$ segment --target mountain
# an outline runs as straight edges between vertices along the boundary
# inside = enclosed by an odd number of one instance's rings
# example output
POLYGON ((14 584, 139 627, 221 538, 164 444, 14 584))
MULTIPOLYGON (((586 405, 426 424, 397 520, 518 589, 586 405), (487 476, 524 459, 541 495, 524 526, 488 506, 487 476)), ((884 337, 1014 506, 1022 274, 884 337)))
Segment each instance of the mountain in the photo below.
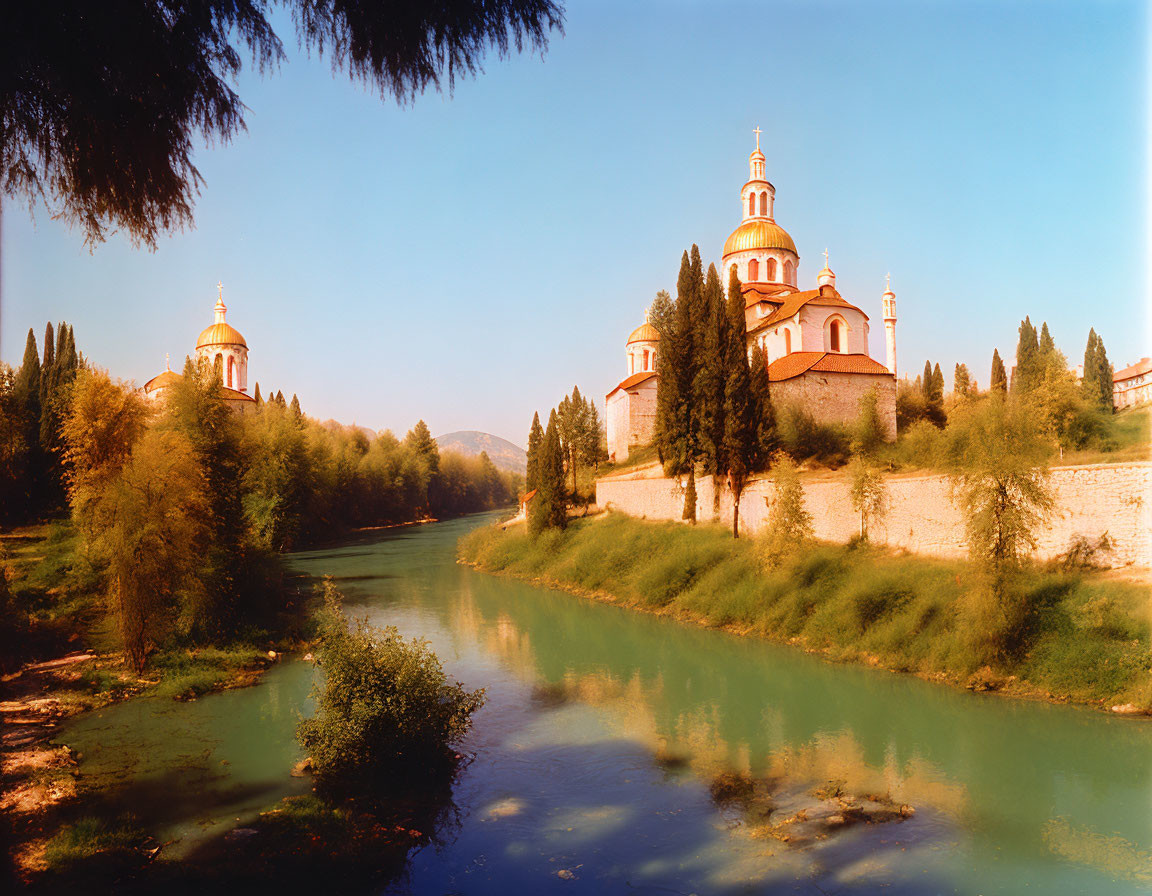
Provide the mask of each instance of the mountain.
POLYGON ((521 474, 526 472, 526 452, 518 446, 493 434, 476 431, 458 431, 436 437, 437 445, 441 451, 452 451, 463 455, 476 456, 485 451, 495 466, 499 469, 521 474))

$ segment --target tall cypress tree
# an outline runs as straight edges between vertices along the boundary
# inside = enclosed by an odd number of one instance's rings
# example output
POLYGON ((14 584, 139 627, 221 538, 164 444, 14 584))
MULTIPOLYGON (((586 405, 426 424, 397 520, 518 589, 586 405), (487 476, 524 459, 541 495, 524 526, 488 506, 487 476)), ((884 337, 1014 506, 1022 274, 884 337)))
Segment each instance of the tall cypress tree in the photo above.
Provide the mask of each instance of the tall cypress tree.
POLYGON ((1039 351, 1042 358, 1046 358, 1052 355, 1056 351, 1054 343, 1049 331, 1047 323, 1043 322, 1038 344, 1039 351))
POLYGON ((1090 331, 1084 357, 1084 371, 1082 386, 1084 393, 1090 401, 1102 408, 1112 410, 1114 401, 1113 388, 1114 369, 1108 360, 1102 339, 1096 334, 1093 327, 1090 331))
POLYGON ((995 349, 992 361, 990 376, 990 392, 1006 393, 1008 387, 1005 367, 998 353, 998 349, 995 349))
POLYGON ((48 321, 45 329, 43 359, 41 369, 39 392, 41 411, 39 431, 39 442, 42 449, 48 453, 47 460, 54 446, 57 427, 54 411, 57 373, 56 356, 56 339, 51 321, 48 321))
POLYGON ((691 305, 692 275, 690 257, 686 251, 682 255, 677 284, 677 297, 670 316, 661 324, 665 329, 661 334, 658 386, 656 431, 658 451, 666 476, 679 476, 687 472, 692 464, 692 456, 688 409, 690 405, 693 374, 691 366, 693 349, 691 305))
POLYGON ((302 410, 297 396, 294 392, 290 405, 290 409, 294 418, 298 421, 302 419, 302 410))
POLYGON ((734 270, 730 275, 725 316, 729 336, 724 341, 724 353, 721 364, 724 374, 723 449, 720 456, 727 469, 728 483, 733 499, 733 538, 739 538, 739 504, 749 473, 761 465, 757 403, 752 391, 751 373, 742 335, 745 325, 744 302, 739 280, 734 270))
POLYGON ((756 442, 757 455, 760 459, 759 465, 752 468, 754 472, 769 467, 772 456, 778 448, 775 414, 771 398, 771 394, 768 357, 765 349, 757 344, 753 350, 750 363, 750 390, 755 408, 755 417, 757 429, 756 442))
POLYGON ((258 407, 263 404, 263 400, 262 400, 259 382, 257 381, 255 385, 254 394, 254 398, 255 402, 258 407))
POLYGON ((1039 342, 1035 327, 1030 323, 1030 318, 1026 316, 1019 329, 1019 338, 1016 355, 1016 367, 1012 377, 1011 388, 1014 392, 1029 393, 1037 386, 1042 375, 1042 365, 1039 342))
MULTIPOLYGON (((694 389, 694 403, 698 410, 700 437, 700 455, 705 473, 714 476, 714 499, 718 507, 720 478, 725 475, 728 467, 725 449, 726 378, 732 342, 742 350, 742 340, 734 334, 724 293, 715 266, 710 264, 703 291, 702 314, 703 322, 699 342, 701 349, 700 362, 694 389)), ((739 281, 735 280, 736 288, 739 294, 739 281)))
POLYGON ((540 453, 544 435, 540 422, 538 412, 535 412, 531 426, 528 439, 527 454, 527 463, 525 485, 526 494, 527 493, 539 488, 540 453))
POLYGON ((954 373, 954 394, 961 397, 965 397, 969 395, 971 389, 970 376, 968 369, 964 363, 956 363, 954 373))
POLYGON ((931 395, 933 380, 933 373, 931 361, 926 359, 923 373, 919 381, 922 394, 926 402, 931 402, 931 395))
POLYGON ((549 528, 565 528, 567 521, 565 494, 565 480, 557 414, 554 409, 550 414, 540 448, 537 494, 529 506, 529 530, 535 536, 549 528))

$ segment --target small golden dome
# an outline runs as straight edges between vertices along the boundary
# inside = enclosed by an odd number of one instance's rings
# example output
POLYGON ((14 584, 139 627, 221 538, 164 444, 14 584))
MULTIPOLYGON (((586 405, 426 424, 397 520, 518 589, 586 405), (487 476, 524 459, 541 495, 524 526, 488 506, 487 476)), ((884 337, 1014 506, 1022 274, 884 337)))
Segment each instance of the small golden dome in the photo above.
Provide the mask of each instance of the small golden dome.
POLYGON ((143 387, 146 393, 150 393, 158 389, 169 387, 181 381, 183 376, 170 370, 167 370, 146 382, 143 387))
POLYGON ((247 348, 246 341, 239 331, 225 322, 217 322, 202 331, 197 341, 197 349, 212 345, 241 345, 247 348))
POLYGON ((655 327, 649 323, 645 322, 633 331, 628 339, 627 344, 631 344, 639 342, 658 342, 660 338, 659 334, 655 327))
POLYGON ((798 255, 794 242, 789 234, 775 223, 761 220, 749 220, 741 224, 730 236, 724 245, 723 256, 746 250, 771 249, 784 249, 798 255))

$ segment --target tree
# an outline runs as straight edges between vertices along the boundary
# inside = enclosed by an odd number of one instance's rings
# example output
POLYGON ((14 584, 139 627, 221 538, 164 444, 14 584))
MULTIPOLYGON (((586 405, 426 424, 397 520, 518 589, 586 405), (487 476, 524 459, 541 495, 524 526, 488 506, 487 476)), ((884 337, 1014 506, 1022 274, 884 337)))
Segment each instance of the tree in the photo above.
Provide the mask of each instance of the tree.
POLYGON ((427 469, 427 489, 424 504, 430 514, 438 511, 440 479, 440 459, 438 446, 422 418, 405 437, 405 446, 427 469))
POLYGON ((767 468, 770 460, 778 448, 778 444, 775 409, 772 402, 768 360, 766 351, 762 346, 756 345, 753 350, 750 362, 750 391, 755 409, 754 413, 756 422, 756 449, 760 462, 753 469, 757 471, 767 468))
POLYGON ((957 438, 962 440, 960 461, 952 477, 964 519, 969 548, 973 558, 997 572, 1015 565, 1036 546, 1036 529, 1051 509, 1053 500, 1047 481, 1047 448, 1039 437, 1036 422, 1021 404, 994 394, 958 424, 957 438))
POLYGON ((887 505, 887 489, 882 474, 869 463, 866 456, 858 455, 854 459, 850 469, 851 483, 850 494, 853 507, 860 515, 860 539, 865 542, 869 540, 869 527, 879 521, 884 515, 887 505))
POLYGON ((1103 341, 1095 332, 1093 327, 1090 331, 1084 357, 1082 388, 1089 400, 1101 408, 1109 411, 1113 409, 1114 396, 1113 389, 1113 367, 1108 360, 1103 341))
MULTIPOLYGON (((593 424, 590 418, 589 405, 581 395, 578 386, 574 386, 572 393, 564 398, 558 409, 557 417, 563 457, 571 476, 573 498, 577 498, 577 468, 579 463, 585 461, 588 454, 589 431, 593 424)), ((595 421, 596 440, 598 448, 598 421, 595 421)))
POLYGON ((958 397, 965 398, 970 395, 971 387, 971 383, 969 371, 965 364, 961 363, 957 363, 954 372, 954 394, 958 397))
POLYGON ((878 411, 879 396, 876 387, 872 387, 858 401, 858 414, 853 430, 852 450, 855 454, 871 458, 886 440, 886 431, 878 411))
POLYGON ((294 392, 290 406, 290 410, 294 419, 298 421, 303 417, 300 403, 296 394, 294 392))
MULTIPOLYGON (((159 233, 192 224, 192 205, 203 179, 191 160, 194 145, 227 141, 244 129, 244 104, 233 88, 247 55, 261 73, 273 69, 286 58, 263 0, 208 0, 190 5, 154 0, 124 0, 97 12, 81 0, 48 3, 6 3, 0 16, 0 55, 7 75, 0 93, 0 181, 6 194, 34 204, 44 199, 57 217, 80 226, 89 245, 102 241, 110 228, 124 230, 134 241, 154 248, 159 233)), ((544 52, 552 29, 562 31, 563 12, 553 0, 456 0, 432 5, 411 0, 387 4, 290 0, 298 44, 384 95, 406 103, 429 87, 452 89, 457 77, 475 75, 489 51, 504 59, 512 48, 544 52)))
POLYGON ((538 411, 534 415, 529 434, 527 452, 527 464, 525 484, 526 493, 537 489, 539 485, 540 453, 544 435, 540 422, 538 411))
POLYGON ((1005 394, 1008 388, 1006 371, 1003 363, 998 353, 998 350, 994 350, 989 383, 991 392, 996 393, 1005 394))
POLYGON ((128 664, 138 672, 144 669, 150 643, 156 642, 176 614, 178 592, 185 587, 196 587, 209 503, 206 496, 206 480, 191 444, 183 434, 168 430, 153 429, 146 432, 135 445, 128 460, 97 497, 93 510, 94 535, 89 545, 107 564, 111 601, 116 610, 123 647, 128 664))
POLYGON ((263 402, 261 395, 260 386, 258 380, 255 385, 254 394, 254 400, 258 408, 263 402))
POLYGON ((537 492, 529 507, 529 529, 534 536, 546 529, 553 528, 563 529, 567 526, 566 490, 562 450, 560 442, 557 413, 554 409, 550 414, 541 445, 537 492))
MULTIPOLYGON (((719 484, 721 477, 731 468, 727 456, 728 433, 725 420, 728 387, 727 380, 732 372, 731 344, 735 343, 743 358, 743 365, 747 370, 747 360, 742 339, 734 335, 729 306, 715 266, 710 264, 702 294, 701 315, 697 337, 699 356, 698 368, 693 387, 693 401, 699 420, 699 451, 704 473, 712 476, 716 487, 713 492, 717 510, 720 494, 719 484)), ((743 308, 741 306, 740 333, 743 334, 743 308)), ((739 295, 739 279, 734 285, 739 295)), ((729 284, 729 297, 733 287, 729 284)))
POLYGON ((374 629, 363 619, 351 629, 340 605, 340 596, 329 578, 324 581, 324 608, 319 615, 319 663, 324 672, 323 684, 314 686, 315 715, 298 723, 296 736, 313 761, 319 786, 340 795, 378 795, 383 792, 425 787, 430 781, 449 780, 461 757, 456 751, 471 727, 472 715, 485 703, 484 690, 468 691, 458 682, 448 680, 437 657, 424 639, 405 639, 396 628, 374 629))
MULTIPOLYGON (((741 496, 750 473, 762 465, 759 412, 761 408, 752 389, 752 378, 743 338, 736 337, 736 332, 743 333, 745 317, 744 298, 735 271, 730 274, 725 323, 717 327, 723 354, 717 358, 723 377, 723 443, 715 452, 714 461, 726 464, 728 484, 733 500, 733 538, 739 538, 739 512, 741 496)), ((715 278, 715 269, 710 266, 709 279, 715 278)))
POLYGON ((932 399, 933 377, 933 369, 930 360, 926 360, 923 373, 920 379, 921 389, 923 395, 926 403, 930 404, 932 399))
POLYGON ((1016 360, 1016 367, 1012 375, 1011 389, 1022 394, 1027 394, 1037 385, 1042 375, 1042 361, 1037 333, 1028 316, 1020 323, 1016 360))
POLYGON ((775 484, 775 497, 770 510, 766 538, 766 555, 770 563, 777 563, 787 554, 794 551, 812 538, 813 534, 811 514, 805 508, 803 487, 800 482, 796 465, 787 455, 782 452, 776 456, 773 465, 775 484))

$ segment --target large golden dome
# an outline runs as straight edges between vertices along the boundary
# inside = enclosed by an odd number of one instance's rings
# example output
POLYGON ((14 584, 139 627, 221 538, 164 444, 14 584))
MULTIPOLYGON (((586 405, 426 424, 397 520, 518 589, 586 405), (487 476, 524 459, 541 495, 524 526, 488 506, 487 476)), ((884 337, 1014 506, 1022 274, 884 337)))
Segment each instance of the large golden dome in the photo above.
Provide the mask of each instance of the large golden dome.
POLYGON ((199 348, 212 345, 241 345, 247 348, 246 341, 239 331, 225 322, 217 322, 203 330, 199 336, 196 347, 199 348))
POLYGON ((762 220, 749 220, 741 224, 730 236, 724 245, 723 256, 746 250, 773 249, 784 249, 798 255, 794 242, 788 233, 773 222, 762 220))
POLYGON ((659 342, 660 338, 658 331, 652 324, 645 322, 633 331, 627 340, 627 344, 631 344, 639 342, 659 342))

